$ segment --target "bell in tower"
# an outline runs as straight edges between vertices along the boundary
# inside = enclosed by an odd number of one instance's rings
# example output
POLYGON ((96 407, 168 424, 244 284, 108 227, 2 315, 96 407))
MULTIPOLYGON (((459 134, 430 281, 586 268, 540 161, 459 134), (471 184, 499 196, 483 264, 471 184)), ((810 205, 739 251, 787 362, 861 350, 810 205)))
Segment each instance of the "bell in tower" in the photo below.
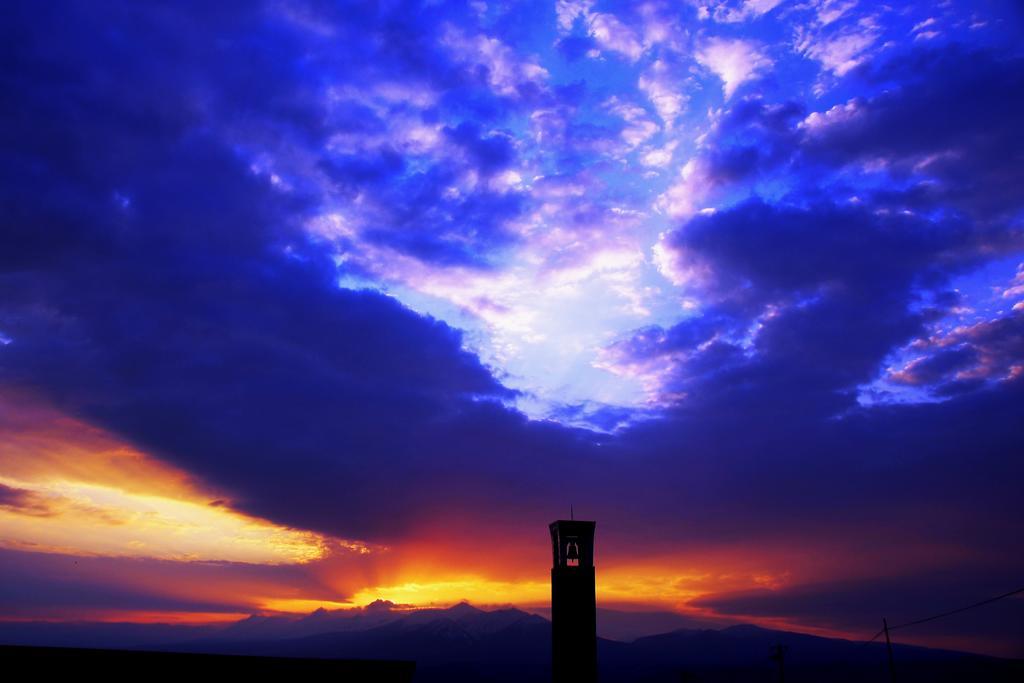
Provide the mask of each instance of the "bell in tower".
POLYGON ((557 520, 549 525, 553 550, 552 585, 552 670, 554 683, 594 683, 597 679, 597 660, 595 570, 593 562, 593 544, 596 521, 557 520))
POLYGON ((567 559, 567 566, 579 566, 579 554, 577 542, 573 541, 568 544, 567 559))

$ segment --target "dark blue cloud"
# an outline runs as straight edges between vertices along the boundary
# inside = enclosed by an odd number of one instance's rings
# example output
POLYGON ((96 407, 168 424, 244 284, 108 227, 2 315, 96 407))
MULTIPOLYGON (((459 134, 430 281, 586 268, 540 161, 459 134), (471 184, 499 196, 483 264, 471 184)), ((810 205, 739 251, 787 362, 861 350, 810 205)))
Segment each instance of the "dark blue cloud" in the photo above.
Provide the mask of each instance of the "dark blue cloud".
POLYGON ((831 162, 845 163, 886 159, 893 173, 924 176, 933 182, 925 188, 935 205, 968 211, 982 219, 1019 218, 1021 196, 1009 189, 1024 183, 1019 159, 1024 158, 1024 146, 1018 134, 1018 123, 1024 115, 1024 61, 1019 57, 996 57, 991 52, 971 51, 955 45, 941 49, 913 51, 864 71, 864 79, 877 86, 887 85, 891 88, 856 104, 857 114, 818 137, 812 136, 804 143, 809 155, 831 162))
POLYGON ((927 337, 932 325, 963 303, 952 284, 994 257, 1018 255, 1024 243, 1012 213, 1021 205, 1000 186, 963 184, 933 168, 940 192, 921 193, 912 208, 901 191, 874 191, 853 184, 849 165, 876 156, 891 157, 893 178, 909 171, 910 160, 957 146, 965 163, 999 179, 1003 160, 989 157, 991 145, 1012 135, 1016 92, 1008 92, 1019 72, 1010 62, 951 49, 943 68, 958 73, 945 80, 937 68, 905 77, 890 93, 858 101, 861 125, 820 129, 814 137, 799 126, 805 115, 799 106, 744 100, 724 115, 704 154, 710 180, 725 189, 764 181, 777 174, 786 190, 770 199, 754 197, 691 219, 667 235, 664 242, 682 272, 690 274, 689 291, 705 303, 699 313, 674 325, 643 328, 614 348, 627 361, 669 366, 661 375, 665 396, 678 397, 660 420, 635 426, 620 443, 662 464, 662 483, 686 489, 688 501, 655 500, 652 487, 636 484, 666 519, 685 517, 711 538, 780 537, 795 529, 842 528, 848 523, 875 526, 875 504, 925 506, 874 538, 874 551, 914 532, 925 508, 939 519, 952 509, 971 518, 945 530, 960 544, 1006 558, 1007 515, 1015 514, 1012 493, 999 481, 1018 468, 1011 455, 1022 446, 1008 425, 1021 417, 1020 379, 1011 379, 1010 367, 1021 360, 1015 314, 991 321, 991 349, 988 323, 954 338, 956 355, 946 347, 924 347, 922 354, 936 354, 919 367, 949 400, 943 404, 864 407, 858 401, 861 387, 882 375, 889 355, 910 342, 927 337), (959 370, 990 367, 999 381, 951 380, 959 370), (930 136, 908 131, 903 141, 897 120, 910 127, 913 117, 929 118, 930 136), (972 101, 961 87, 976 74, 987 93, 972 101), (1012 101, 972 118, 976 101, 994 103, 1003 98, 1012 101), (959 112, 948 122, 934 112, 955 100, 959 112), (847 146, 843 135, 858 136, 847 146))
MULTIPOLYGON (((461 349, 460 334, 440 322, 423 319, 380 294, 337 290, 330 263, 304 250, 300 238, 273 228, 289 219, 267 188, 238 164, 211 151, 215 143, 207 139, 196 151, 180 146, 160 160, 167 173, 146 170, 146 185, 136 182, 130 211, 111 205, 107 217, 60 216, 103 247, 50 256, 56 262, 3 273, 5 300, 0 323, 14 341, 3 350, 3 382, 44 393, 71 412, 100 423, 145 447, 249 498, 255 485, 296 525, 312 523, 295 503, 308 494, 330 499, 332 489, 352 489, 350 500, 376 495, 359 484, 366 473, 377 471, 382 488, 391 478, 381 466, 389 460, 411 456, 421 446, 417 424, 461 421, 462 412, 478 412, 476 397, 499 399, 510 395, 474 357, 461 349), (305 472, 288 487, 297 497, 287 502, 272 482, 305 472)), ((257 500, 250 511, 273 515, 257 500)), ((21 207, 26 219, 36 218, 29 205, 21 207)), ((351 518, 343 526, 373 523, 351 518)))
POLYGON ((955 327, 947 333, 935 336, 915 346, 921 355, 892 377, 894 382, 921 387, 930 387, 941 396, 952 396, 984 387, 992 381, 1019 376, 1024 342, 1024 314, 1016 310, 990 320, 955 327))
POLYGON ((831 286, 858 289, 865 294, 883 294, 887 291, 907 289, 911 284, 931 282, 945 273, 980 263, 982 254, 1000 246, 1008 251, 1018 246, 1015 236, 975 229, 970 223, 958 220, 933 221, 912 216, 875 212, 873 207, 812 202, 807 204, 769 204, 755 198, 730 209, 694 218, 667 240, 685 262, 691 259, 711 267, 707 287, 713 296, 729 298, 755 298, 765 301, 791 294, 814 295, 831 286))
MULTIPOLYGON (((962 221, 940 222, 874 211, 871 207, 812 204, 804 207, 771 205, 753 199, 728 210, 692 219, 669 239, 687 268, 710 273, 700 286, 713 304, 699 315, 667 328, 645 328, 615 347, 625 358, 644 363, 665 359, 671 368, 660 376, 665 394, 685 395, 677 410, 707 424, 741 423, 767 439, 790 438, 775 432, 780 428, 808 442, 792 449, 806 449, 827 423, 866 410, 860 406, 861 388, 883 375, 890 354, 915 340, 929 337, 929 325, 949 314, 959 298, 947 295, 952 278, 979 265, 991 254, 992 234, 962 221)), ((1009 377, 1009 368, 1021 358, 1020 349, 1010 350, 1015 335, 1009 322, 998 322, 991 333, 1002 353, 986 352, 988 331, 979 325, 965 355, 988 358, 985 378, 1009 377)), ((954 372, 939 351, 938 361, 927 361, 920 370, 942 365, 944 378, 954 372)), ((943 391, 981 389, 985 383, 966 382, 948 386, 943 391)), ((822 453, 851 448, 821 445, 822 453)))
POLYGON ((910 50, 857 69, 855 76, 864 94, 807 117, 805 105, 792 101, 771 104, 760 97, 742 99, 724 113, 702 155, 713 187, 749 187, 769 180, 808 194, 813 187, 826 196, 868 198, 895 211, 966 213, 978 220, 1020 230, 1021 198, 1011 189, 1020 184, 1021 150, 1016 124, 1024 115, 1023 59, 951 44, 936 48, 910 50), (889 182, 880 184, 855 177, 863 166, 871 166, 886 174, 889 182))
MULTIPOLYGON (((813 404, 827 411, 850 406, 859 385, 877 377, 888 354, 926 332, 926 326, 954 310, 950 283, 995 257, 1017 254, 1024 246, 1019 195, 1009 190, 1019 169, 1012 169, 1021 97, 1019 58, 1003 58, 954 46, 908 52, 858 73, 879 92, 808 118, 801 104, 773 105, 754 97, 739 102, 723 115, 703 156, 706 179, 716 188, 755 188, 772 178, 787 190, 771 202, 755 197, 710 215, 694 217, 665 239, 681 269, 707 274, 698 287, 711 304, 701 317, 684 321, 671 328, 642 330, 617 348, 628 356, 648 358, 688 351, 676 375, 705 399, 727 389, 726 374, 734 369, 745 383, 779 377, 811 397, 816 386, 833 397, 813 404), (886 186, 853 176, 853 165, 881 161, 891 182, 886 186), (777 372, 755 379, 749 373, 775 362, 777 372), (753 325, 761 330, 744 349, 753 325)), ((917 366, 919 371, 946 365, 954 359, 948 350, 917 366)), ((984 383, 963 381, 941 389, 947 393, 982 387, 984 383)), ((963 349, 956 358, 979 358, 976 350, 963 349)), ((995 365, 1004 370, 1011 365, 1004 354, 995 365)))
POLYGON ((376 151, 334 155, 331 159, 323 160, 322 165, 332 179, 351 195, 363 189, 365 185, 375 183, 384 183, 403 173, 406 168, 405 157, 392 148, 386 147, 376 151))
MULTIPOLYGON (((176 83, 169 72, 134 73, 139 63, 106 56, 108 42, 77 48, 86 61, 72 70, 61 46, 24 39, 14 43, 19 69, 6 72, 21 85, 18 106, 5 108, 4 184, 0 327, 13 341, 0 354, 0 379, 7 387, 23 387, 230 492, 237 507, 298 526, 368 537, 407 525, 447 487, 453 494, 506 464, 472 455, 491 448, 491 438, 503 438, 510 449, 532 452, 549 427, 527 425, 523 417, 496 403, 512 396, 473 355, 463 350, 459 331, 414 313, 379 293, 339 290, 334 262, 311 246, 300 227, 317 208, 313 196, 280 191, 191 111, 191 91, 159 88, 176 83), (385 501, 391 513, 379 517, 369 513, 385 501), (117 84, 116 90, 90 86, 93 79, 117 84)), ((433 210, 437 182, 410 198, 408 222, 433 210)), ((576 438, 558 432, 540 451, 556 451, 576 438)), ((26 34, 39 33, 37 20, 27 22, 26 34)), ((486 222, 487 208, 470 210, 486 222)), ((463 498, 494 494, 469 490, 463 498)))
POLYGON ((515 160, 515 153, 512 140, 509 135, 493 132, 484 134, 479 125, 472 122, 462 122, 456 127, 445 128, 446 135, 459 146, 476 162, 476 166, 487 176, 510 165, 515 160))
MULTIPOLYGON (((391 247, 428 261, 485 265, 487 251, 512 239, 504 224, 522 210, 520 198, 486 191, 463 192, 459 200, 443 197, 444 188, 474 171, 485 177, 515 160, 506 136, 477 132, 475 141, 466 136, 476 124, 468 121, 451 143, 467 149, 466 159, 456 160, 445 150, 437 156, 413 155, 388 143, 378 145, 372 140, 385 138, 396 117, 455 117, 486 104, 500 119, 521 100, 496 97, 478 63, 458 61, 444 46, 446 31, 465 25, 468 9, 463 2, 426 6, 411 2, 386 9, 313 2, 272 5, 167 5, 159 10, 69 1, 37 9, 26 3, 13 5, 5 29, 4 86, 24 96, 7 102, 7 117, 24 119, 6 127, 5 135, 29 135, 67 164, 83 163, 62 112, 46 109, 72 103, 88 112, 75 124, 78 132, 105 136, 109 145, 120 148, 127 168, 141 150, 134 142, 187 131, 226 139, 240 157, 257 157, 261 148, 282 160, 274 170, 311 202, 323 201, 321 188, 286 164, 292 155, 305 155, 327 173, 333 204, 351 202, 362 193, 377 196, 395 215, 374 215, 374 236, 391 247), (412 105, 404 92, 433 90, 442 97, 432 108, 412 105), (360 141, 353 151, 331 145, 338 135, 360 141), (370 105, 381 82, 397 92, 370 105)), ((16 155, 21 139, 7 151, 8 185, 38 182, 58 165, 16 155)))
POLYGON ((973 347, 960 347, 941 351, 912 366, 909 371, 899 380, 912 385, 925 384, 934 384, 955 372, 974 365, 978 360, 978 353, 973 347))
POLYGON ((805 106, 791 101, 778 104, 769 104, 759 97, 750 97, 740 101, 724 114, 716 129, 716 140, 706 153, 709 180, 718 186, 754 180, 766 173, 777 172, 793 162, 800 137, 798 125, 806 113, 805 106))
MULTIPOLYGON (((515 242, 517 237, 506 227, 508 222, 520 214, 524 205, 524 197, 518 192, 496 192, 485 189, 476 189, 464 194, 453 194, 448 189, 460 180, 454 169, 436 166, 425 172, 408 174, 401 181, 378 189, 388 206, 387 214, 380 223, 366 230, 365 237, 369 242, 386 246, 436 264, 487 267, 498 250, 515 242)), ((490 151, 492 156, 501 152, 490 151)))

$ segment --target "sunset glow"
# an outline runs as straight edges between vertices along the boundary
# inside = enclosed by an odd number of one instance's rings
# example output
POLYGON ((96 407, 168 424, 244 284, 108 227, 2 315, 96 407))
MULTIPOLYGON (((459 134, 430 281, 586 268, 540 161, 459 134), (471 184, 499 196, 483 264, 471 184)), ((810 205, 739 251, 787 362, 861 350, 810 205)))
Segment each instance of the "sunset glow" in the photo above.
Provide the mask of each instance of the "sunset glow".
POLYGON ((290 530, 237 514, 206 501, 187 501, 137 494, 114 488, 63 480, 34 483, 0 477, 0 485, 23 502, 16 510, 7 505, 0 512, 0 533, 3 547, 61 553, 146 557, 177 560, 254 562, 260 563, 305 562, 319 558, 325 553, 324 540, 315 534, 290 530))
POLYGON ((126 446, 104 433, 37 405, 27 409, 8 401, 4 406, 11 424, 0 450, 0 547, 14 550, 117 557, 138 557, 185 561, 217 561, 271 563, 303 563, 325 556, 328 542, 322 535, 283 527, 233 511, 227 503, 196 487, 187 474, 126 446))
MULTIPOLYGON (((627 634, 746 624, 854 639, 871 638, 883 617, 900 624, 979 602, 1023 586, 1024 429, 1024 11, 1011 0, 870 3, 863 0, 575 0, 361 3, 273 0, 242 3, 10 2, 0 9, 0 333, 0 623, 104 624, 92 646, 159 632, 158 625, 219 625, 270 638, 305 635, 337 610, 375 627, 388 615, 462 603, 551 614, 551 521, 595 520, 596 601, 627 634)), ((1024 598, 1013 593, 993 605, 899 631, 900 641, 1024 658, 1024 598)))

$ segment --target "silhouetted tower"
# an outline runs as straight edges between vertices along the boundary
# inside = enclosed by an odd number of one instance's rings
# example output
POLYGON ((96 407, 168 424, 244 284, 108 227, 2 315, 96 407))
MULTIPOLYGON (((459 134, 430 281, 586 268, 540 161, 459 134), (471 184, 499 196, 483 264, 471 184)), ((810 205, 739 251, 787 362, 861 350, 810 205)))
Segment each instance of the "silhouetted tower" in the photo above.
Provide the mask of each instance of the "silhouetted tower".
POLYGON ((552 587, 552 667, 554 683, 594 683, 597 679, 597 656, 595 570, 593 562, 593 546, 596 521, 559 520, 549 524, 553 550, 552 587))

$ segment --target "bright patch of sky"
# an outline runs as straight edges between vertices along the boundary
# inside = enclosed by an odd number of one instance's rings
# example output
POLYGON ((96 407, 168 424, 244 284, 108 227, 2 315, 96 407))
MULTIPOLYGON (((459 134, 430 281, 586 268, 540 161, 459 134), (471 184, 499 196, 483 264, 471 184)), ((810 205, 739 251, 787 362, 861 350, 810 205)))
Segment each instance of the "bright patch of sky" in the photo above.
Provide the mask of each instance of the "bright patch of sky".
MULTIPOLYGON (((659 268, 660 236, 698 212, 718 209, 755 194, 772 200, 792 190, 801 181, 780 173, 735 185, 707 175, 719 123, 734 107, 756 99, 774 106, 793 101, 819 116, 855 97, 872 95, 852 74, 908 40, 945 41, 959 29, 974 32, 980 40, 995 40, 999 20, 977 5, 882 5, 851 0, 637 3, 558 2, 508 7, 480 3, 474 15, 450 20, 437 47, 464 74, 454 81, 462 90, 448 91, 443 79, 392 77, 362 88, 327 88, 328 108, 347 118, 362 109, 379 116, 380 126, 340 128, 328 151, 348 173, 371 179, 401 165, 390 180, 341 192, 322 168, 294 152, 291 172, 323 187, 323 214, 310 221, 310 231, 336 251, 344 286, 380 288, 414 309, 464 330, 466 342, 507 385, 523 392, 518 406, 533 418, 565 419, 565 407, 584 404, 646 410, 660 401, 649 382, 607 362, 606 348, 647 326, 669 326, 701 310, 701 294, 659 268), (444 183, 428 216, 415 193, 429 195, 431 182, 444 183)), ((868 174, 842 178, 846 189, 878 182, 868 174)), ((288 173, 270 164, 278 183, 288 184, 288 173)))

